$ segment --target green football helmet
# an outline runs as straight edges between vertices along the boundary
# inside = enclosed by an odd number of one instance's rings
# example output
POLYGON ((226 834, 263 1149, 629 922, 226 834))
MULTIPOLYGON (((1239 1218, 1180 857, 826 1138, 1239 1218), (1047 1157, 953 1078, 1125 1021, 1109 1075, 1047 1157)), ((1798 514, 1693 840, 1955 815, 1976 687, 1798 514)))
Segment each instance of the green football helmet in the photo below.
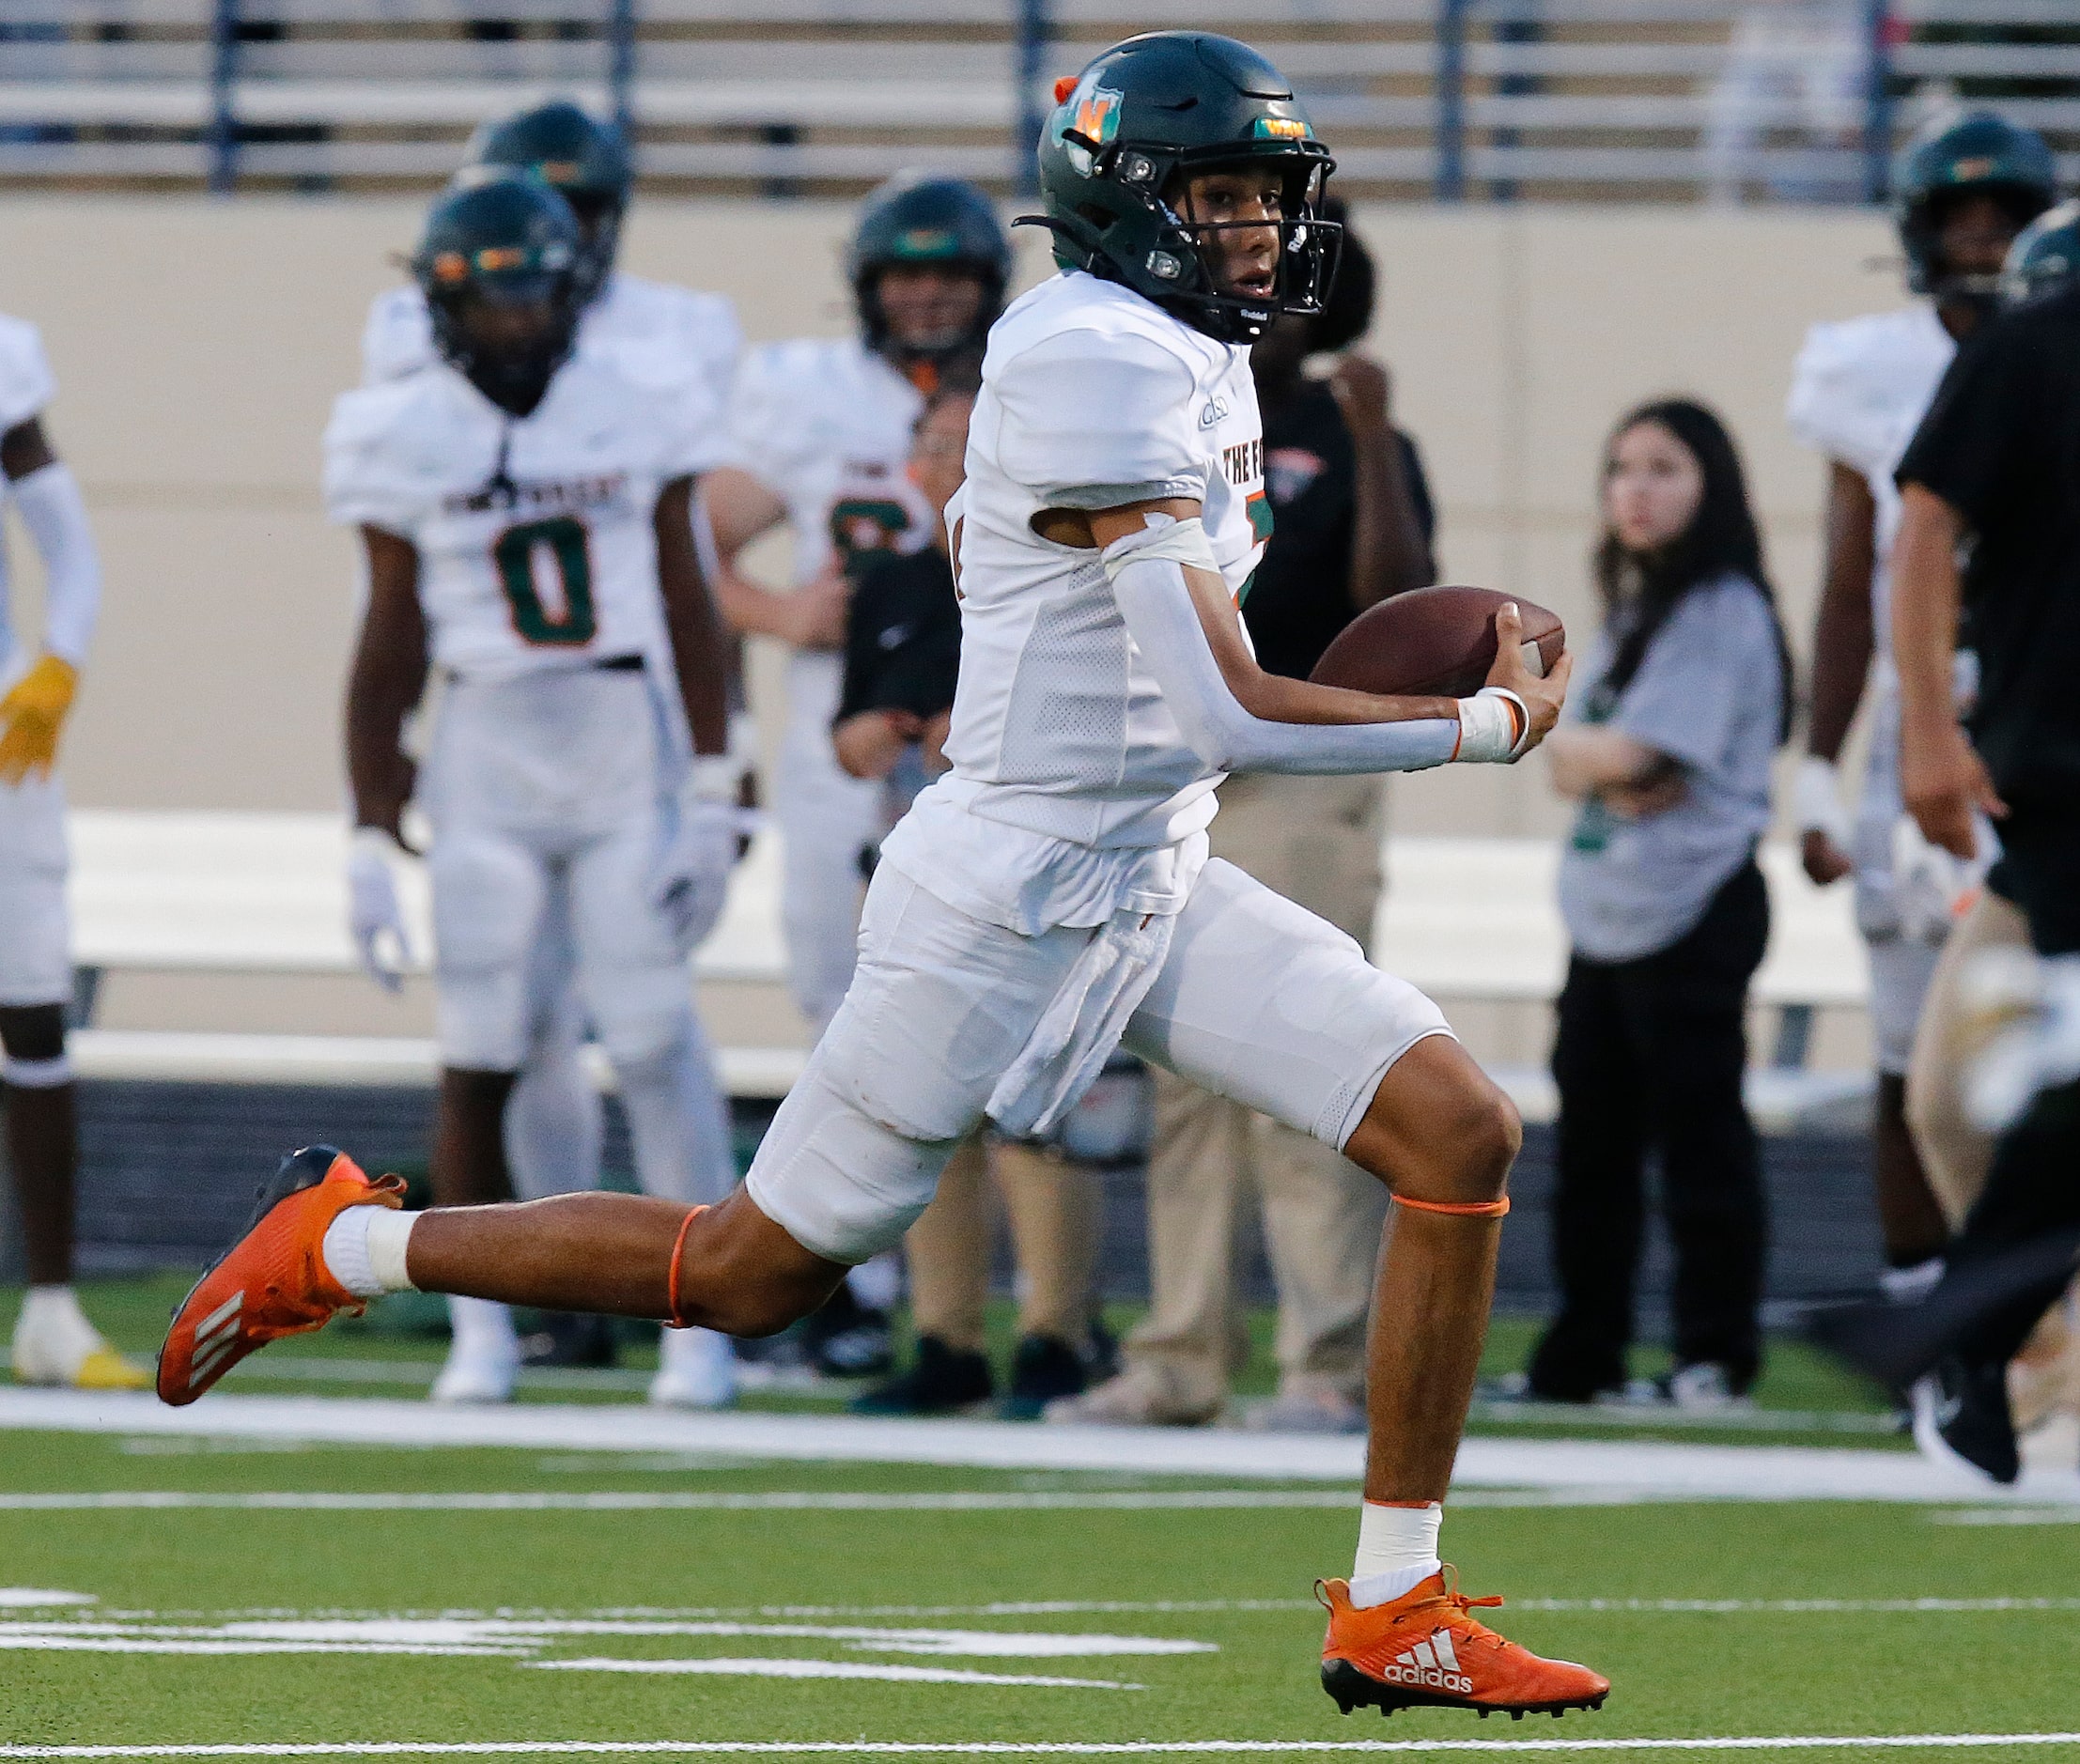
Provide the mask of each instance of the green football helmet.
POLYGON ((2072 281, 2080 272, 2080 200, 2070 199, 2040 214, 2015 240, 2003 270, 2002 295, 2004 304, 2014 305, 2072 281))
POLYGON ((426 299, 435 346, 441 357, 501 408, 522 417, 538 404, 551 378, 571 353, 583 303, 580 284, 581 228, 569 207, 558 192, 522 173, 480 176, 449 189, 432 206, 410 265, 426 299), (486 328, 472 313, 478 306, 538 309, 538 323, 486 328))
POLYGON ((1940 233, 1945 208, 1963 194, 1988 194, 2010 211, 2020 229, 2056 200, 2056 170, 2049 148, 2038 133, 2009 122, 1988 110, 1974 110, 1932 117, 1902 151, 1892 177, 1897 224, 1907 258, 1909 286, 1916 292, 1990 304, 1998 293, 1997 278, 1955 274, 1942 261, 1940 233))
POLYGON ((1229 38, 1198 31, 1161 31, 1130 38, 1094 59, 1074 82, 1063 82, 1037 151, 1046 214, 1020 222, 1050 228, 1057 263, 1124 284, 1205 334, 1234 345, 1254 342, 1282 311, 1311 317, 1321 313, 1333 279, 1343 228, 1320 217, 1323 184, 1335 166, 1283 75, 1259 53, 1229 38), (1177 207, 1178 183, 1186 175, 1245 164, 1269 164, 1281 175, 1283 219, 1278 288, 1269 299, 1242 297, 1219 287, 1203 248, 1208 235, 1236 224, 1199 223, 1177 207))
POLYGON ((987 194, 964 180, 906 173, 890 179, 870 195, 861 212, 847 254, 846 271, 865 343, 871 349, 893 357, 942 359, 965 353, 975 354, 1001 309, 1013 268, 1009 242, 987 194), (880 274, 893 266, 939 265, 970 271, 982 284, 983 297, 976 320, 961 337, 925 350, 895 346, 878 295, 880 274))
POLYGON ((611 272, 617 249, 619 229, 632 191, 633 171, 627 147, 617 128, 596 120, 569 101, 555 101, 480 127, 467 147, 466 167, 478 171, 521 171, 555 189, 568 203, 582 228, 581 285, 586 301, 596 298, 611 272))

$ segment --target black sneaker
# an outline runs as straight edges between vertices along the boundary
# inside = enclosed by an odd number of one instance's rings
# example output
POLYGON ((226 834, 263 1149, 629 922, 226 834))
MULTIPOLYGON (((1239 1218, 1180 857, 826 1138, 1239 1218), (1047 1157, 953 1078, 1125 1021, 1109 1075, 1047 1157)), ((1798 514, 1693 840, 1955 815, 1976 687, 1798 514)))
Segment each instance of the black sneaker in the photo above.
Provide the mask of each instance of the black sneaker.
POLYGON ((618 1342, 613 1320, 599 1315, 550 1311, 540 1312, 537 1326, 520 1336, 523 1366, 543 1367, 612 1369, 618 1362, 618 1342))
POLYGON ((871 1377, 888 1373, 893 1368, 893 1329, 889 1314, 861 1306, 846 1284, 841 1284, 829 1301, 802 1324, 803 1343, 815 1370, 829 1378, 871 1377))
POLYGON ((2021 1462, 2008 1399, 2005 1364, 1970 1364, 1954 1355, 1945 1355, 1912 1389, 1914 1439, 1923 1455, 2006 1486, 2019 1478, 2021 1462))
POLYGON ((1049 1400, 1081 1394, 1091 1381, 1086 1359, 1060 1338, 1036 1335, 1022 1338, 1017 1345, 1009 1392, 999 1406, 1001 1418, 1012 1420, 1037 1420, 1049 1400))
POLYGON ((952 1413, 988 1401, 994 1388, 989 1364, 983 1354, 954 1349, 933 1335, 918 1338, 916 1359, 909 1369, 877 1385, 851 1400, 848 1408, 857 1415, 918 1416, 952 1413))

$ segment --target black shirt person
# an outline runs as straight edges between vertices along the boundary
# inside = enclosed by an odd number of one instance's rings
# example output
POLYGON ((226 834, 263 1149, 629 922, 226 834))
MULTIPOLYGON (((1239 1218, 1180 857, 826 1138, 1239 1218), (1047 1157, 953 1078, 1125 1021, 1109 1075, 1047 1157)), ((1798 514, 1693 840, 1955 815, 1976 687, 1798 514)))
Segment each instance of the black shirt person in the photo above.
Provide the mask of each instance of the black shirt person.
POLYGON ((1434 581, 1435 512, 1415 441, 1389 420, 1389 381, 1384 368, 1361 354, 1344 354, 1327 379, 1310 379, 1301 371, 1309 354, 1348 349, 1369 328, 1375 294, 1374 265, 1355 233, 1348 232, 1328 309, 1314 320, 1285 317, 1252 348, 1252 368, 1263 423, 1266 493, 1275 516, 1274 534, 1243 601, 1242 613, 1261 665, 1268 672, 1305 679, 1327 645, 1358 612, 1395 593, 1434 581))
MULTIPOLYGON (((1901 773, 1904 801, 1928 839, 1962 857, 1972 854, 1975 810, 1993 818, 2003 848, 1987 886, 2022 911, 2041 956, 2080 955, 2080 698, 2072 688, 2072 658, 2080 645, 2080 285, 2069 283, 1997 318, 1961 351, 1899 469, 1903 521, 1895 552, 1894 640, 1901 690, 1901 773), (1962 732, 1949 710, 1950 667, 1961 622, 1980 662, 1978 702, 1962 732)), ((2013 1481, 2019 1468, 2004 1367, 2071 1277, 2073 1247, 2080 1246, 2080 1084, 2046 1091, 1998 1143, 1984 1190, 1948 1252, 1946 1278, 1918 1308, 1883 1330, 1892 1372, 1928 1372, 1917 1389, 1917 1438, 1930 1453, 1954 1452, 1997 1481, 2013 1481)))

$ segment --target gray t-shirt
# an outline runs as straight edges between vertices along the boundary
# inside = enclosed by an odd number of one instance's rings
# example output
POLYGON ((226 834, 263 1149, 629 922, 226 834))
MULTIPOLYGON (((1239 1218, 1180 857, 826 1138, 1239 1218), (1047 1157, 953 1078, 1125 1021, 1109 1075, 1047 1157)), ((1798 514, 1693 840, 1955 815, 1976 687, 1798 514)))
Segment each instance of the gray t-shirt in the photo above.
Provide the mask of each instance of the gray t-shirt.
POLYGON ((1778 737, 1783 687, 1772 618, 1760 590, 1743 576, 1730 575, 1692 590, 1679 602, 1650 643, 1635 675, 1616 699, 1601 684, 1611 664, 1624 615, 1599 636, 1563 720, 1608 726, 1681 763, 1688 788, 1675 808, 1639 820, 1622 820, 1593 796, 1583 804, 1561 863, 1559 885, 1560 906, 1576 952, 1598 961, 1629 961, 1667 949, 1695 928, 1716 891, 1748 858, 1769 823, 1771 764, 1778 737))

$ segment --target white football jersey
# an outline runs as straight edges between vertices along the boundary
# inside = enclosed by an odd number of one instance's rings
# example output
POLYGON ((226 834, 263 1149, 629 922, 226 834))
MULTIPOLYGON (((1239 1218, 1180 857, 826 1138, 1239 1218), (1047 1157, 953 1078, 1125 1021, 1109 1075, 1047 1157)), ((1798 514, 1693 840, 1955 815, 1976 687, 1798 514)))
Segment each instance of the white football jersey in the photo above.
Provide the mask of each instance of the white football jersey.
MULTIPOLYGON (((0 435, 39 415, 54 395, 54 383, 37 327, 25 321, 0 314, 0 435)), ((6 549, 0 545, 0 683, 10 676, 15 644, 10 620, 6 549)), ((0 495, 4 495, 4 480, 0 480, 0 495)))
POLYGON ((855 339, 804 339, 753 348, 741 361, 733 399, 727 463, 750 472, 784 502, 793 539, 793 568, 798 584, 815 577, 834 561, 878 549, 915 551, 930 541, 932 512, 906 475, 912 429, 924 401, 918 390, 886 360, 855 339))
POLYGON ((670 652, 658 586, 653 513, 662 485, 710 468, 716 440, 676 389, 639 383, 588 354, 559 369, 542 403, 525 419, 511 418, 450 368, 432 365, 391 383, 347 394, 337 401, 325 439, 324 496, 334 521, 378 527, 411 541, 420 555, 419 589, 435 664, 469 678, 509 677, 536 670, 640 654, 668 670, 670 652))
POLYGON ((1875 564, 1871 584, 1876 648, 1882 662, 1888 663, 1891 650, 1889 609, 1890 554, 1900 523, 1901 501, 1892 477, 1955 353, 1955 343, 1927 301, 1908 307, 1811 327, 1795 363, 1786 416, 1794 433, 1816 451, 1864 474, 1877 510, 1875 564))
POLYGON ((1040 539, 1031 523, 1047 507, 1098 509, 1161 496, 1198 499, 1210 545, 1232 594, 1242 594, 1270 531, 1258 408, 1246 348, 1216 342, 1121 286, 1074 271, 1044 283, 1014 302, 992 331, 969 440, 966 487, 957 501, 963 619, 961 666, 947 755, 954 766, 946 788, 974 813, 1089 847, 1150 847, 1172 843, 1203 828, 1215 812, 1213 774, 1189 746, 1134 646, 1097 554, 1040 539))
MULTIPOLYGON (((699 406, 694 421, 718 430, 726 423, 729 394, 742 340, 733 305, 726 298, 615 272, 581 318, 577 353, 605 361, 637 383, 679 384, 699 406)), ((414 283, 387 289, 372 303, 362 339, 363 384, 371 387, 403 377, 438 362, 422 291, 414 283)))

